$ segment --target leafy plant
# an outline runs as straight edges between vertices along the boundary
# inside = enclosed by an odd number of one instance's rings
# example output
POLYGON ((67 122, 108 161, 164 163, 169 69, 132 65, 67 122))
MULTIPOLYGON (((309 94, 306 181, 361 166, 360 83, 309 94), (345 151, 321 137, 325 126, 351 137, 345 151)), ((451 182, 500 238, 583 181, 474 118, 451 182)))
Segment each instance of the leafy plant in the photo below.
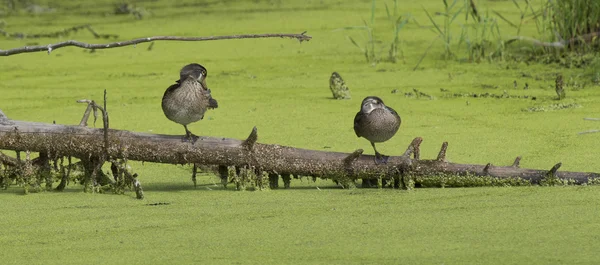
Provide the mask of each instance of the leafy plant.
POLYGON ((400 45, 400 41, 399 34, 403 27, 408 23, 411 17, 409 13, 409 15, 398 15, 398 1, 394 0, 394 7, 392 15, 389 9, 387 3, 385 4, 387 16, 388 20, 392 23, 393 29, 393 39, 390 43, 390 46, 388 54, 388 60, 391 62, 396 62, 399 54, 403 57, 403 53, 401 49, 399 49, 400 45))
POLYGON ((451 31, 450 27, 455 20, 462 12, 465 6, 455 7, 459 0, 454 0, 449 6, 447 0, 443 0, 445 11, 441 14, 444 18, 443 23, 441 25, 437 23, 429 12, 423 7, 423 9, 433 26, 434 31, 442 40, 444 45, 445 55, 446 58, 450 58, 455 57, 451 47, 452 37, 451 31))
POLYGON ((473 62, 480 62, 484 59, 491 61, 493 57, 503 56, 504 52, 504 43, 501 38, 500 29, 497 20, 490 16, 486 11, 486 14, 478 17, 479 19, 474 21, 472 24, 466 24, 462 26, 462 33, 459 42, 459 46, 463 43, 465 44, 468 55, 468 61, 473 62))
POLYGON ((399 56, 404 56, 400 47, 401 43, 400 32, 409 21, 414 18, 409 14, 400 15, 398 11, 398 0, 393 0, 393 8, 392 12, 386 2, 385 4, 387 19, 392 23, 392 37, 388 45, 380 46, 376 45, 384 42, 375 37, 375 23, 376 1, 372 0, 370 19, 368 22, 363 19, 363 26, 352 26, 340 28, 344 30, 353 30, 357 29, 365 32, 364 43, 361 43, 350 36, 347 37, 351 43, 359 49, 364 55, 367 62, 375 64, 382 60, 382 58, 379 54, 383 49, 384 46, 388 46, 388 56, 384 60, 395 63, 399 56))
POLYGON ((375 63, 379 60, 376 56, 375 49, 374 27, 375 21, 375 12, 376 2, 377 1, 373 0, 371 8, 371 16, 368 24, 363 18, 363 26, 352 26, 341 28, 347 30, 359 29, 364 31, 366 36, 365 37, 365 43, 361 46, 353 37, 347 36, 353 45, 360 49, 364 55, 367 62, 375 63))

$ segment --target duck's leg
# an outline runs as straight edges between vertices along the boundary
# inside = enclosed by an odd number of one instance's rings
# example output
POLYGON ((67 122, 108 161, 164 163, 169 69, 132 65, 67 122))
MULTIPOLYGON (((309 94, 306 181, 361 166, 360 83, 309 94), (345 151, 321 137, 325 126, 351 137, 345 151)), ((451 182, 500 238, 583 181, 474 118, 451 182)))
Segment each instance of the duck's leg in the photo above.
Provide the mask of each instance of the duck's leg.
POLYGON ((192 133, 188 130, 187 125, 183 125, 185 129, 186 133, 186 135, 183 140, 188 140, 188 141, 193 143, 194 141, 195 143, 195 137, 198 137, 192 133))
POLYGON ((376 149, 374 142, 371 142, 371 144, 375 152, 376 157, 375 162, 377 164, 386 164, 389 158, 389 156, 383 155, 379 153, 376 149))
MULTIPOLYGON (((376 150, 374 142, 371 142, 371 144, 374 149, 376 157, 375 159, 375 163, 378 164, 386 164, 389 157, 381 154, 376 150)), ((377 187, 378 186, 377 179, 362 179, 362 187, 365 188, 377 187)))

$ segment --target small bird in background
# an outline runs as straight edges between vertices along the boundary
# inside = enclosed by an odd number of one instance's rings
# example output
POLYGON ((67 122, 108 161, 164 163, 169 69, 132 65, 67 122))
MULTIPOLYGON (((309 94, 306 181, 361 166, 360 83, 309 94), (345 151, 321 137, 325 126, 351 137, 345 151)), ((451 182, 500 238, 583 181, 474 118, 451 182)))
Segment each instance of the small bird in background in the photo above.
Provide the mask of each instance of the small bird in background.
POLYGON ((213 109, 218 107, 218 103, 211 95, 211 91, 206 84, 207 71, 202 65, 195 63, 184 66, 180 71, 180 79, 176 81, 176 84, 171 85, 165 92, 162 99, 162 108, 165 115, 168 119, 184 126, 186 133, 186 138, 192 141, 194 136, 187 127, 188 124, 202 120, 207 109, 213 109))
POLYGON ((336 72, 333 72, 330 78, 330 89, 333 95, 334 99, 349 99, 351 98, 349 90, 341 76, 336 72))
POLYGON ((376 150, 375 143, 379 143, 384 142, 392 138, 398 130, 401 124, 401 119, 397 112, 391 108, 385 105, 383 101, 378 97, 374 96, 370 96, 363 99, 360 111, 356 115, 354 121, 354 131, 358 137, 363 137, 369 140, 375 152, 376 158, 375 163, 386 163, 388 158, 388 157, 381 154, 376 150))
POLYGON ((563 87, 563 78, 562 74, 558 74, 558 75, 555 81, 555 90, 558 96, 558 100, 564 99, 566 95, 564 90, 563 87))

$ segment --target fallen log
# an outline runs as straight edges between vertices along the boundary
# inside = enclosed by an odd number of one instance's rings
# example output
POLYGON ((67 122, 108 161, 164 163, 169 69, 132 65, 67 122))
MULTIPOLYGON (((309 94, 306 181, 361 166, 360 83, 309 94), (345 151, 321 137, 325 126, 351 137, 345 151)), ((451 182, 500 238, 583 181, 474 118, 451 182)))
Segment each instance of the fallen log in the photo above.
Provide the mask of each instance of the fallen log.
MULTIPOLYGON (((411 183, 418 185, 425 183, 429 177, 443 176, 484 177, 495 179, 514 179, 533 184, 556 183, 582 184, 590 182, 598 183, 600 174, 585 172, 559 172, 560 162, 548 170, 529 169, 519 168, 519 156, 511 166, 480 165, 451 163, 445 160, 448 143, 444 143, 436 159, 431 160, 421 159, 419 148, 422 138, 418 137, 413 140, 403 155, 390 157, 387 164, 375 164, 373 155, 363 155, 361 149, 348 153, 310 150, 274 144, 262 144, 257 142, 258 136, 256 126, 251 132, 248 138, 244 140, 216 137, 199 136, 194 142, 184 141, 182 136, 153 134, 103 128, 99 129, 86 127, 11 120, 0 111, 0 149, 43 153, 50 157, 71 156, 85 160, 96 161, 94 168, 98 169, 102 165, 97 158, 105 158, 174 164, 188 164, 234 166, 243 173, 253 172, 257 176, 269 176, 272 185, 272 177, 280 175, 287 179, 286 188, 289 184, 289 176, 308 176, 331 179, 346 185, 358 179, 376 179, 393 180, 395 187, 410 187, 411 183)), ((230 170, 220 174, 233 174, 230 170)))

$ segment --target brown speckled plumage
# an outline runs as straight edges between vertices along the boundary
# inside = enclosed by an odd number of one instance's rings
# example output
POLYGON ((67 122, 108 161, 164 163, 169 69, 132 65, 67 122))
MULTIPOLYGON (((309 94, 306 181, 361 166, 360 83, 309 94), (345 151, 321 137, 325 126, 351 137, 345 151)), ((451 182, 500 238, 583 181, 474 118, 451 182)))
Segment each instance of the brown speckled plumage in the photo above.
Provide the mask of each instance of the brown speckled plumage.
POLYGON ((191 132, 187 129, 187 125, 197 121, 202 120, 207 109, 217 108, 218 104, 216 100, 212 98, 210 89, 207 88, 205 81, 207 73, 205 68, 198 64, 189 64, 182 68, 180 72, 180 78, 176 84, 170 86, 165 92, 162 99, 162 108, 165 115, 168 119, 184 126, 186 132, 186 136, 191 137, 191 132))

